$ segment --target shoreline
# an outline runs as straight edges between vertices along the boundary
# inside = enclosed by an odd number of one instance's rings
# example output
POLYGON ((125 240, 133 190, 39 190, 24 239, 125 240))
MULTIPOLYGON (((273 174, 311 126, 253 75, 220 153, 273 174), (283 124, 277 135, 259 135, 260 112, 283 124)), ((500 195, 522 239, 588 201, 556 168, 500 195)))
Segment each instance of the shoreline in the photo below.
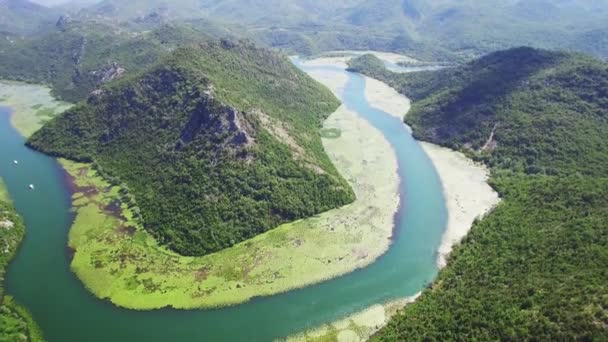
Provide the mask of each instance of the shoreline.
POLYGON ((377 304, 372 306, 339 320, 322 325, 288 337, 279 341, 292 342, 323 342, 327 341, 350 342, 363 341, 367 340, 385 326, 396 313, 405 306, 414 302, 419 298, 422 293, 420 292, 412 296, 395 300, 382 304, 377 304))
MULTIPOLYGON (((70 267, 87 289, 99 298, 106 299, 118 306, 136 310, 149 310, 170 307, 181 309, 207 309, 241 304, 255 297, 269 296, 316 284, 351 272, 369 265, 386 252, 392 243, 394 216, 399 207, 397 161, 388 141, 366 121, 342 106, 326 120, 324 127, 328 134, 323 139, 324 148, 338 169, 350 183, 358 196, 355 203, 303 220, 286 224, 233 247, 201 258, 185 257, 172 253, 161 246, 140 226, 131 220, 132 214, 125 204, 116 209, 114 204, 119 198, 119 188, 110 186, 87 165, 59 160, 61 165, 74 179, 77 188, 72 198, 72 204, 75 209, 75 219, 69 231, 69 245, 75 252, 70 267), (134 261, 122 264, 127 257, 134 261), (371 177, 379 172, 382 177, 371 177)), ((56 109, 63 105, 54 101, 44 86, 0 83, 0 101, 10 106, 16 101, 5 94, 18 95, 20 108, 13 108, 14 117, 28 125, 14 125, 23 136, 33 133, 43 122, 37 116, 39 109, 56 109), (27 87, 30 91, 14 91, 16 87, 27 87), (43 102, 37 96, 41 94, 47 94, 43 102)), ((333 93, 339 93, 348 79, 344 78, 332 82, 333 93)))
MULTIPOLYGON (((439 269, 445 267, 451 251, 468 233, 472 227, 474 220, 485 215, 498 204, 500 200, 497 193, 487 184, 490 174, 488 167, 473 161, 460 152, 439 146, 431 143, 419 141, 419 143, 436 168, 441 181, 448 212, 448 223, 440 245, 438 251, 437 265, 439 269)), ((364 75, 366 82, 366 99, 374 106, 398 118, 402 121, 411 108, 411 100, 384 83, 364 75)))
MULTIPOLYGON (((418 141, 421 146, 434 165, 441 181, 448 215, 447 225, 437 252, 437 267, 441 269, 446 266, 451 251, 469 232, 475 219, 486 214, 498 204, 500 200, 497 193, 488 185, 489 171, 485 166, 474 162, 461 153, 426 142, 418 141)), ((384 304, 378 304, 338 321, 329 323, 289 337, 285 340, 292 342, 337 340, 342 341, 365 341, 386 324, 391 317, 408 304, 414 302, 421 293, 408 298, 403 298, 384 304), (379 319, 381 310, 385 314, 383 320, 379 319), (368 312, 377 312, 370 316, 368 312), (367 321, 360 318, 367 316, 367 321)), ((402 122, 411 108, 411 100, 383 82, 361 75, 365 80, 365 96, 370 105, 397 118, 402 122)), ((330 66, 346 68, 346 57, 330 57, 306 62, 313 66, 330 66)))

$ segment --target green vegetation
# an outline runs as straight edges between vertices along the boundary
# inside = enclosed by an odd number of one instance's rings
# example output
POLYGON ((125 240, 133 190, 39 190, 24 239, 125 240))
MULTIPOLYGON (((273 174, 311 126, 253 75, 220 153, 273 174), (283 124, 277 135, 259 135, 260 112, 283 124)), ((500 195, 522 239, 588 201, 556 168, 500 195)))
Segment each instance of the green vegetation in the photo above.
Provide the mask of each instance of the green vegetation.
POLYGON ((607 64, 583 55, 519 48, 492 54, 458 68, 448 68, 435 72, 424 72, 409 74, 394 74, 380 67, 372 56, 353 61, 350 67, 387 83, 415 101, 405 121, 412 127, 416 138, 456 149, 467 149, 478 159, 493 167, 534 174, 538 173, 551 175, 570 174, 575 170, 584 174, 603 176, 608 164, 608 141, 604 138, 608 128, 605 115, 608 71, 607 64))
POLYGON ((131 1, 105 0, 83 11, 88 15, 122 21, 141 21, 150 18, 166 22, 188 20, 206 27, 210 18, 219 22, 231 32, 254 39, 270 46, 309 55, 329 50, 375 50, 401 52, 423 60, 443 61, 468 59, 491 51, 523 45, 530 45, 542 48, 567 48, 596 53, 600 56, 607 57, 604 41, 605 23, 608 19, 608 6, 604 2, 579 0, 557 1, 536 0, 518 1, 487 0, 482 2, 451 0, 434 1, 424 0, 342 0, 338 1, 302 0, 245 1, 241 0, 181 0, 168 3, 158 0, 145 0, 131 1))
POLYGON ((416 101, 406 119, 417 138, 461 150, 493 168, 492 184, 505 200, 486 218, 475 223, 470 234, 454 252, 447 267, 416 303, 407 307, 376 336, 375 340, 452 340, 456 339, 503 340, 520 340, 532 337, 542 340, 603 340, 608 338, 608 288, 607 284, 608 242, 606 235, 608 216, 608 144, 605 139, 608 129, 605 109, 608 102, 608 64, 581 55, 520 48, 491 54, 461 67, 406 75, 390 73, 380 68, 370 56, 352 62, 351 67, 387 82, 416 101))
MULTIPOLYGON (((0 341, 43 341, 42 335, 40 330, 27 310, 15 303, 12 297, 4 295, 3 289, 0 285, 0 341)), ((18 216, 10 202, 4 183, 0 180, 0 284, 4 284, 4 274, 7 266, 16 253, 17 249, 25 234, 25 227, 22 219, 18 216)))
POLYGON ((96 169, 114 184, 122 187, 121 195, 134 211, 134 215, 159 242, 184 255, 202 255, 228 247, 287 222, 314 215, 354 201, 354 194, 324 152, 319 133, 322 122, 340 105, 331 92, 298 70, 285 58, 245 43, 221 41, 178 50, 169 57, 143 74, 121 79, 93 94, 86 103, 82 103, 53 120, 29 139, 30 146, 51 154, 96 164, 96 169))
POLYGON ((0 105, 8 106, 12 109, 11 124, 25 137, 29 137, 43 125, 47 121, 69 108, 71 104, 55 100, 50 93, 50 89, 43 86, 14 82, 0 81, 0 105))
POLYGON ((0 178, 0 200, 1 202, 10 203, 11 201, 10 196, 6 187, 2 180, 0 178))
POLYGON ((150 66, 166 56, 179 45, 193 43, 206 38, 205 34, 184 26, 163 25, 149 32, 135 33, 123 28, 99 22, 87 21, 70 21, 61 29, 55 29, 30 37, 16 37, 10 40, 0 39, 0 77, 4 79, 45 84, 52 87, 54 97, 70 102, 77 102, 86 98, 93 90, 110 81, 126 74, 133 74, 150 66))
POLYGON ((345 110, 337 110, 325 123, 324 127, 331 131, 343 131, 340 137, 324 140, 324 146, 338 169, 351 184, 358 198, 354 203, 313 217, 286 224, 218 252, 200 257, 181 256, 164 248, 134 219, 134 212, 122 198, 120 187, 109 184, 90 165, 61 160, 62 165, 73 178, 73 204, 76 216, 69 235, 69 245, 75 252, 71 265, 72 270, 92 293, 123 307, 142 310, 169 307, 183 309, 216 307, 241 303, 255 297, 277 294, 335 277, 371 263, 388 249, 393 227, 393 218, 399 204, 397 191, 398 182, 396 157, 384 137, 364 120, 345 110))

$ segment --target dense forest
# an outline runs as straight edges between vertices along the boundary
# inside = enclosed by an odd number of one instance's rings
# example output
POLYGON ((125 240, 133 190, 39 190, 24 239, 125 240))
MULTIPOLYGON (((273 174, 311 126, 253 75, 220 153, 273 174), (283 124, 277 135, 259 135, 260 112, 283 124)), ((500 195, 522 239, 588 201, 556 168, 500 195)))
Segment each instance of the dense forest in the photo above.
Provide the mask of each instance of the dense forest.
POLYGON ((385 81, 415 101, 406 119, 417 138, 461 150, 492 168, 491 184, 501 195, 503 202, 487 217, 475 223, 470 234, 454 252, 447 267, 416 303, 407 307, 376 335, 375 340, 521 340, 533 336, 539 340, 603 340, 608 338, 608 234, 608 143, 605 138, 608 133, 608 64, 583 55, 521 48, 494 53, 465 65, 433 72, 397 74, 384 70, 373 57, 366 56, 352 62, 350 68, 385 81))
POLYGON ((65 19, 58 23, 58 27, 30 37, 10 36, 0 40, 0 77, 4 79, 46 84, 51 86, 56 97, 69 102, 76 102, 84 99, 95 89, 101 85, 130 73, 137 73, 157 62, 179 46, 193 43, 207 39, 206 34, 184 25, 162 25, 150 31, 135 33, 122 28, 95 21, 80 21, 65 19))
POLYGON ((22 219, 18 216, 9 199, 1 179, 0 180, 0 341, 27 341, 38 342, 43 340, 41 332, 39 328, 33 320, 27 310, 15 303, 12 297, 5 295, 3 288, 5 270, 11 260, 15 255, 18 247, 25 235, 25 226, 22 219))
POLYGON ((355 195, 324 152, 319 133, 323 120, 338 107, 339 102, 329 91, 293 66, 288 59, 245 42, 211 41, 200 45, 181 48, 143 73, 119 79, 94 92, 88 99, 47 124, 29 140, 28 145, 44 152, 81 161, 94 162, 98 170, 114 183, 122 184, 124 194, 146 228, 162 243, 183 255, 201 255, 225 248, 287 222, 310 216, 352 202, 355 195))

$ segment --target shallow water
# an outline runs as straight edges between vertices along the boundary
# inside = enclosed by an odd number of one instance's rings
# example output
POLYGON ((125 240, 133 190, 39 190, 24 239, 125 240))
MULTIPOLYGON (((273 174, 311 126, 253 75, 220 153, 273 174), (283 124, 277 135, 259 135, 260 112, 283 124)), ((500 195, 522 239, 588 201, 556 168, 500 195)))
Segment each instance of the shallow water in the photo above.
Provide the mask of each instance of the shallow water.
POLYGON ((10 125, 8 108, 0 108, 0 175, 5 181, 19 213, 24 217, 27 227, 27 236, 7 274, 7 291, 32 312, 49 342, 92 341, 202 341, 268 341, 339 319, 375 304, 416 294, 437 275, 436 261, 438 248, 446 225, 447 215, 440 180, 431 162, 400 120, 371 107, 364 98, 365 79, 355 74, 349 74, 349 80, 342 98, 348 108, 358 113, 382 132, 397 152, 401 180, 400 189, 402 204, 396 218, 394 243, 386 254, 370 266, 341 277, 320 284, 274 296, 256 299, 243 305, 215 310, 184 311, 167 309, 145 312, 137 312, 118 308, 106 301, 97 299, 88 292, 69 270, 69 254, 66 248, 68 232, 72 217, 70 210, 70 193, 65 181, 65 175, 55 160, 26 148, 23 139, 10 125), (29 183, 36 186, 35 192, 28 189, 29 183), (13 160, 19 160, 19 165, 13 165, 13 160))

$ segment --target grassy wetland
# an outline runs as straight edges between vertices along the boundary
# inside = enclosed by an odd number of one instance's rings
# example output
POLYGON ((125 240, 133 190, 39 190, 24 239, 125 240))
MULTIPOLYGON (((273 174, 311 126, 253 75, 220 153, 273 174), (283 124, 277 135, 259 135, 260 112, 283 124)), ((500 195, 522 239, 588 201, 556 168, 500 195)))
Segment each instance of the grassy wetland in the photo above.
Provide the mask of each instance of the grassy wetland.
MULTIPOLYGON (((91 165, 60 160, 68 175, 67 180, 72 187, 75 219, 69 234, 69 246, 73 252, 72 270, 90 291, 100 298, 105 298, 122 307, 144 310, 170 306, 183 309, 216 307, 240 303, 257 296, 272 295, 326 280, 368 265, 388 249, 392 235, 393 217, 399 204, 397 166, 393 152, 381 133, 355 114, 341 106, 325 123, 322 133, 324 147, 337 168, 354 189, 357 199, 356 203, 303 220, 283 225, 271 231, 222 251, 202 257, 189 257, 181 256, 163 247, 136 221, 120 187, 110 185, 91 165)), ((13 124, 25 136, 35 131, 43 121, 69 105, 53 102, 46 88, 5 82, 0 90, 9 105, 14 106, 13 124), (41 113, 49 114, 41 118, 41 113)))

